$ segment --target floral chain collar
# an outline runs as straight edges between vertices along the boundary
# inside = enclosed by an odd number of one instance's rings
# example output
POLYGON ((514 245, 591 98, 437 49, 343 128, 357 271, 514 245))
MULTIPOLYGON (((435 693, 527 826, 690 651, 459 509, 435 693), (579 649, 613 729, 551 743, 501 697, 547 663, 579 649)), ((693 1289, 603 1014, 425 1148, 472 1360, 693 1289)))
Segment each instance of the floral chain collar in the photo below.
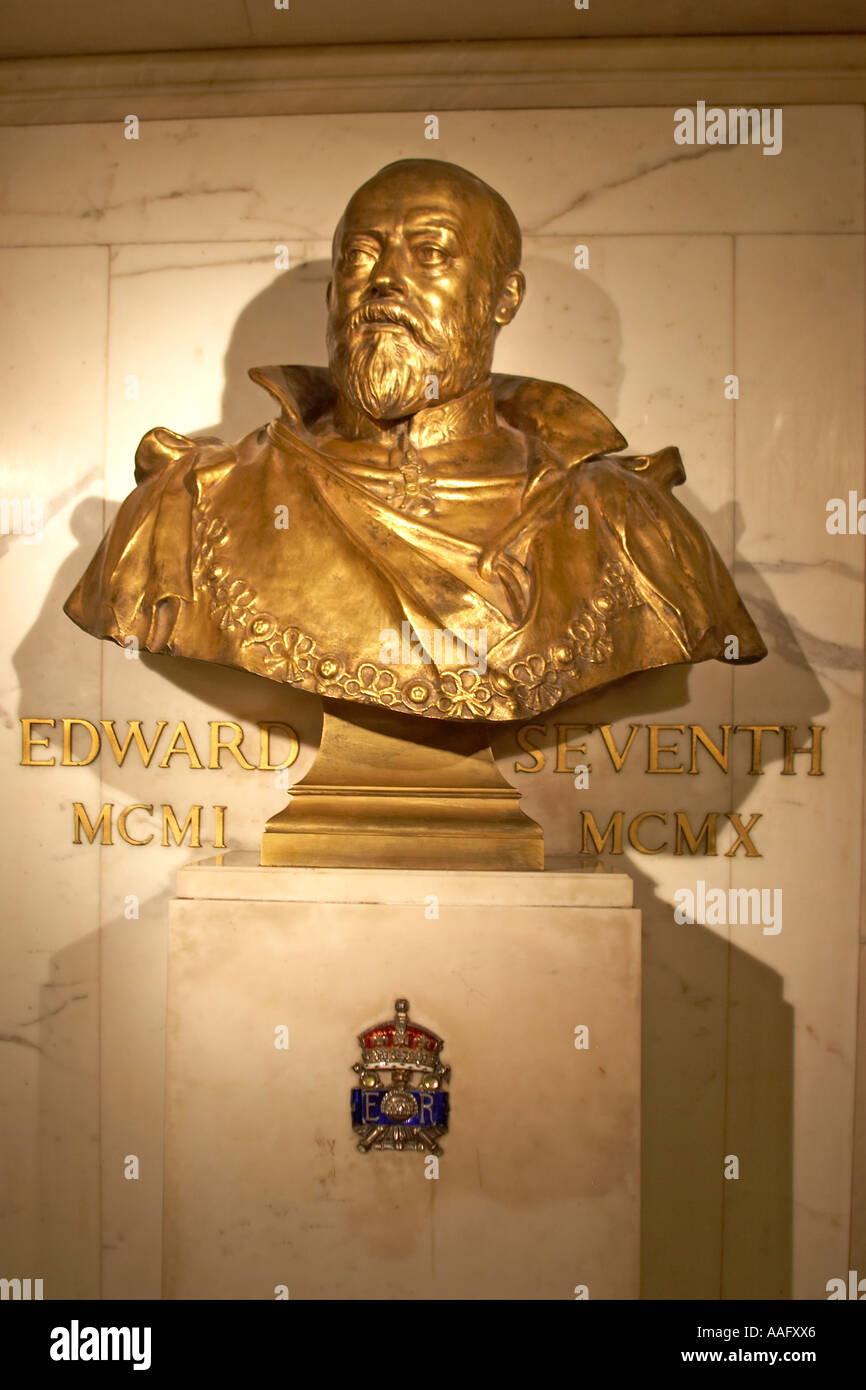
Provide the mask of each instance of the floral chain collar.
POLYGON ((448 719, 478 720, 518 718, 550 709, 566 698, 568 686, 579 680, 585 666, 607 661, 614 652, 610 621, 618 614, 644 602, 619 563, 606 562, 598 589, 570 623, 567 638, 546 650, 516 659, 505 671, 488 670, 483 674, 470 667, 441 671, 431 664, 402 681, 397 671, 369 660, 352 665, 322 651, 315 639, 297 627, 281 627, 276 616, 258 607, 256 590, 243 579, 234 576, 229 561, 230 536, 227 521, 211 512, 205 499, 196 509, 194 522, 193 585, 208 603, 210 615, 221 631, 237 634, 252 667, 268 678, 331 698, 344 698, 409 714, 448 719))

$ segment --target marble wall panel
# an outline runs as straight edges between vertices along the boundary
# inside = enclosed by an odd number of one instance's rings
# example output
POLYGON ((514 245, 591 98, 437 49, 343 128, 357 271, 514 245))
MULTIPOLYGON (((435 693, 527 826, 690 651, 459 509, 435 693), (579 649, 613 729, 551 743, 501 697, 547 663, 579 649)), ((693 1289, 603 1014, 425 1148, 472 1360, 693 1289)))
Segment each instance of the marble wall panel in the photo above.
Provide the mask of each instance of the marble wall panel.
POLYGON ((100 649, 82 650, 72 626, 60 611, 64 576, 77 543, 92 548, 102 530, 102 475, 108 257, 104 247, 5 249, 0 254, 3 407, 2 476, 2 720, 0 724, 6 804, 0 852, 4 890, 2 997, 2 1205, 0 1245, 4 1277, 41 1277, 46 1297, 95 1297, 99 1291, 99 1037, 98 861, 72 844, 73 803, 79 793, 80 775, 61 766, 62 741, 50 724, 33 727, 34 737, 48 738, 52 747, 34 747, 31 759, 55 766, 22 767, 22 718, 60 721, 86 704, 98 709, 101 698, 100 649))
POLYGON ((863 121, 860 107, 787 107, 783 116, 781 153, 766 157, 758 146, 692 146, 675 144, 673 108, 439 113, 439 139, 425 139, 425 112, 410 113, 208 119, 143 122, 137 140, 126 140, 122 123, 0 129, 0 236, 5 242, 95 243, 329 238, 350 192, 381 165, 402 157, 438 158, 466 165, 499 189, 513 204, 526 233, 667 233, 854 231, 864 227, 859 171, 863 156, 863 121))
MULTIPOLYGON (((778 751, 760 778, 738 763, 735 783, 763 813, 763 861, 738 859, 732 866, 736 885, 779 888, 783 895, 783 930, 750 936, 749 954, 777 972, 793 1014, 793 1295, 805 1298, 823 1297, 827 1280, 847 1272, 857 995, 856 951, 859 937, 862 776, 864 558, 862 536, 827 534, 827 501, 863 491, 864 425, 864 272, 862 239, 853 237, 744 237, 737 240, 737 368, 743 387, 737 413, 737 496, 743 516, 738 582, 762 618, 771 652, 752 686, 736 685, 735 717, 745 723, 773 708, 773 722, 819 724, 826 725, 825 776, 808 776, 810 756, 797 757, 798 775, 781 776, 778 751)), ((762 1058, 761 1038, 743 1030, 740 1017, 745 983, 732 968, 730 1042, 731 1087, 727 1139, 731 1149, 754 1144, 757 1115, 776 1103, 783 1081, 762 1058)), ((752 1243, 747 1226, 730 1236, 729 1289, 751 1295, 752 1243)), ((743 1180, 730 1188, 731 1216, 748 1190, 743 1180)), ((754 930, 733 927, 735 938, 754 930)), ((780 736, 767 735, 771 750, 780 736)))

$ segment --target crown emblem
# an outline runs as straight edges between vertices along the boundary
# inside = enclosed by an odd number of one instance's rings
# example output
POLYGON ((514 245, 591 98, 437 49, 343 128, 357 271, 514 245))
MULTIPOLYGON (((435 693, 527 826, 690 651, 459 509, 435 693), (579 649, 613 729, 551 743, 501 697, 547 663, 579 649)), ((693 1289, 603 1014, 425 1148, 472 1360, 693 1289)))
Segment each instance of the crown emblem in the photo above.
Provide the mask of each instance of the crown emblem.
POLYGON ((449 1094, 441 1088, 450 1078, 450 1067, 444 1066, 439 1057, 445 1042, 434 1033, 409 1019, 407 999, 397 999, 394 1019, 375 1025, 360 1034, 361 1060, 352 1065, 360 1084, 351 1091, 352 1127, 359 1138, 359 1151, 382 1150, 412 1151, 438 1155, 442 1152, 438 1140, 448 1129, 449 1094))

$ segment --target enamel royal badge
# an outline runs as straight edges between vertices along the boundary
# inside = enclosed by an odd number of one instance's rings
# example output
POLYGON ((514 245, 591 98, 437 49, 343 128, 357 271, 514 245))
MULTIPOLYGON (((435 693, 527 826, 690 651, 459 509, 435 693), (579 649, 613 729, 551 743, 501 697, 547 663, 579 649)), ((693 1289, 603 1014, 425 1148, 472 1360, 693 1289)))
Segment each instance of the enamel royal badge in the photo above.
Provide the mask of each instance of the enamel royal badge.
POLYGON ((360 1083, 351 1092, 352 1122, 360 1151, 381 1150, 412 1151, 440 1155, 439 1139, 448 1129, 449 1094, 441 1088, 450 1080, 450 1067, 444 1066, 439 1058, 444 1041, 431 1031, 409 1020, 407 999, 397 999, 394 1020, 377 1024, 358 1036, 362 1059, 352 1065, 360 1083))

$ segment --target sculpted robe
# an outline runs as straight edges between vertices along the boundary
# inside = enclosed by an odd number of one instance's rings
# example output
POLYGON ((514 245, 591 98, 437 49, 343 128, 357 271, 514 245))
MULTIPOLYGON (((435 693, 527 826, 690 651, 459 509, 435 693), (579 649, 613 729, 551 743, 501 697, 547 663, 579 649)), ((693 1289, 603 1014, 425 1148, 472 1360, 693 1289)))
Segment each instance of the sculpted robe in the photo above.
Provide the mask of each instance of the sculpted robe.
POLYGON ((340 402, 325 368, 271 367, 249 373, 280 402, 280 416, 232 446, 213 440, 196 442, 158 427, 143 438, 136 455, 136 489, 127 499, 64 610, 88 633, 122 643, 131 634, 143 649, 234 666, 309 691, 432 718, 488 721, 525 718, 628 673, 670 664, 730 658, 735 637, 740 663, 762 659, 767 651, 714 545, 670 491, 686 477, 676 448, 641 457, 614 457, 626 442, 601 412, 576 392, 552 383, 498 375, 458 400, 423 409, 390 436, 340 402))

